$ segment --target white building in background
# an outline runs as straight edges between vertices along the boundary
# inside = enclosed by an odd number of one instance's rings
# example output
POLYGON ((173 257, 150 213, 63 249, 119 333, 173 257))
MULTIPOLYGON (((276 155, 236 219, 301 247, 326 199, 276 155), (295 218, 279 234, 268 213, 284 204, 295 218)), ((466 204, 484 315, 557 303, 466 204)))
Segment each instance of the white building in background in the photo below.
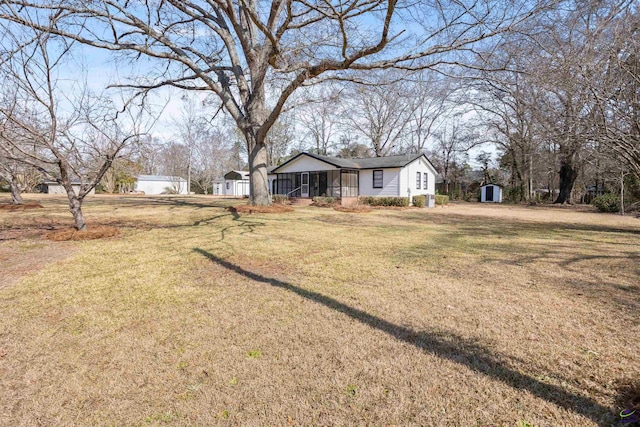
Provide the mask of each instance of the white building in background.
MULTIPOLYGON (((56 195, 67 195, 66 191, 62 185, 55 181, 43 181, 39 186, 40 191, 47 194, 56 195)), ((80 191, 81 185, 80 181, 72 181, 72 187, 77 196, 80 191)), ((87 194, 90 195, 95 195, 95 187, 87 194)))
POLYGON ((249 177, 250 175, 248 171, 233 170, 224 175, 224 180, 223 195, 228 196, 239 197, 250 196, 250 181, 249 177))
POLYGON ((172 194, 178 194, 187 195, 187 181, 181 177, 152 175, 140 175, 135 184, 135 191, 149 195, 172 194))

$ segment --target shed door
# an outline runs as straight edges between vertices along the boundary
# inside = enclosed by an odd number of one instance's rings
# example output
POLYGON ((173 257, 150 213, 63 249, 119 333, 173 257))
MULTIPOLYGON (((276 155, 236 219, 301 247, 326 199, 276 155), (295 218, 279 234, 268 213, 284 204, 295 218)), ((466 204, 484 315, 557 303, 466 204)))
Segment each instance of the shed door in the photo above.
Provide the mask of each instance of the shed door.
POLYGON ((494 200, 494 187, 492 186, 487 186, 485 189, 486 192, 485 199, 488 202, 493 202, 494 200))

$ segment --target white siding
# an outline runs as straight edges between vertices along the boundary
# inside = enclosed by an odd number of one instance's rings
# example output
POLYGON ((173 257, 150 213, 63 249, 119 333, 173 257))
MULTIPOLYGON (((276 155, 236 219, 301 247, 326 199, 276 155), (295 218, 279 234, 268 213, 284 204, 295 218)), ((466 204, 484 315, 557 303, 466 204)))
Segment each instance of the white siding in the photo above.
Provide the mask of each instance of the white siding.
POLYGON ((501 203, 502 201, 502 189, 500 186, 496 185, 486 185, 481 187, 481 202, 486 203, 501 203), (493 201, 487 201, 486 198, 486 191, 487 187, 493 187, 493 201))
POLYGON ((315 171, 336 170, 337 168, 329 164, 306 155, 303 155, 287 164, 283 167, 280 168, 275 172, 280 173, 291 173, 300 172, 315 171))
POLYGON ((135 191, 143 192, 148 195, 157 195, 167 193, 166 189, 169 188, 177 190, 179 194, 187 194, 186 182, 185 180, 167 181, 154 181, 138 180, 135 185, 135 191))
POLYGON ((224 189, 224 195, 238 197, 249 196, 250 192, 250 187, 249 180, 225 180, 224 189))
POLYGON ((436 172, 426 160, 422 157, 421 157, 402 168, 400 175, 400 190, 399 195, 403 197, 408 197, 410 192, 411 197, 417 195, 435 194, 435 174, 436 172), (417 172, 420 172, 421 176, 420 189, 418 189, 416 184, 417 172), (428 174, 428 189, 423 188, 424 179, 423 174, 428 174))
POLYGON ((273 182, 277 180, 277 175, 275 174, 268 174, 269 192, 272 193, 273 193, 273 182))
POLYGON ((377 170, 383 170, 383 188, 373 188, 373 170, 359 170, 359 195, 364 196, 399 196, 400 168, 388 168, 386 169, 374 169, 377 170))
MULTIPOLYGON (((56 195, 67 195, 66 191, 62 185, 56 184, 48 184, 47 187, 47 194, 56 195)), ((73 189, 77 196, 80 190, 80 185, 72 185, 73 189)), ((94 195, 95 193, 95 188, 88 193, 88 195, 94 195)))

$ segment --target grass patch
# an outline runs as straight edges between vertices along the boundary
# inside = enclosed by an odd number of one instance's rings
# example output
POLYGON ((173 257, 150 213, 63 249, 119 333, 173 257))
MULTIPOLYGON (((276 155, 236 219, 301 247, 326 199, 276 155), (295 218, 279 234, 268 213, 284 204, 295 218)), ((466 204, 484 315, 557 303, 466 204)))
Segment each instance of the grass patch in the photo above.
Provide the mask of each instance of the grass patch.
POLYGON ((46 233, 46 239, 53 241, 73 241, 94 240, 115 237, 119 235, 119 231, 116 227, 110 226, 92 226, 85 230, 79 231, 74 228, 53 231, 46 233))
POLYGON ((335 206, 334 208, 336 211, 350 213, 367 213, 372 211, 371 207, 367 205, 353 204, 355 205, 345 206, 335 206))
POLYGON ((373 210, 365 216, 348 215, 329 209, 300 208, 292 212, 244 215, 226 209, 239 201, 203 197, 94 197, 84 202, 88 225, 110 225, 121 230, 118 240, 52 242, 41 239, 42 230, 72 226, 64 198, 41 197, 43 208, 0 217, 0 425, 37 425, 44 419, 60 425, 210 425, 226 422, 241 425, 336 425, 565 425, 598 426, 615 424, 622 406, 633 402, 633 393, 618 385, 621 378, 640 378, 640 344, 634 339, 638 325, 640 258, 640 224, 637 219, 567 209, 451 204, 448 209, 373 210))
POLYGON ((227 209, 232 212, 252 214, 257 213, 281 213, 292 212, 295 210, 291 206, 279 203, 274 203, 269 206, 261 206, 241 205, 230 207, 227 209))

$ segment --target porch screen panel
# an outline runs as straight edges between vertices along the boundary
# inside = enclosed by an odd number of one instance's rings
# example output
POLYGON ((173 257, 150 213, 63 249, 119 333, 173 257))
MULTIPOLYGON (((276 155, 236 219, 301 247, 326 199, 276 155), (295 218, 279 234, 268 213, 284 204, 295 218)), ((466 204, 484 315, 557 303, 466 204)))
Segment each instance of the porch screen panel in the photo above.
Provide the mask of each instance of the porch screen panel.
POLYGON ((341 174, 342 182, 341 193, 341 197, 358 197, 358 171, 349 171, 343 170, 341 174))
POLYGON ((331 170, 327 172, 327 196, 332 197, 340 197, 341 192, 340 191, 340 170, 331 170))
POLYGON ((299 186, 299 174, 293 173, 287 173, 285 174, 277 174, 277 194, 285 195, 289 194, 289 196, 296 197, 300 197, 300 190, 295 191, 299 186))

